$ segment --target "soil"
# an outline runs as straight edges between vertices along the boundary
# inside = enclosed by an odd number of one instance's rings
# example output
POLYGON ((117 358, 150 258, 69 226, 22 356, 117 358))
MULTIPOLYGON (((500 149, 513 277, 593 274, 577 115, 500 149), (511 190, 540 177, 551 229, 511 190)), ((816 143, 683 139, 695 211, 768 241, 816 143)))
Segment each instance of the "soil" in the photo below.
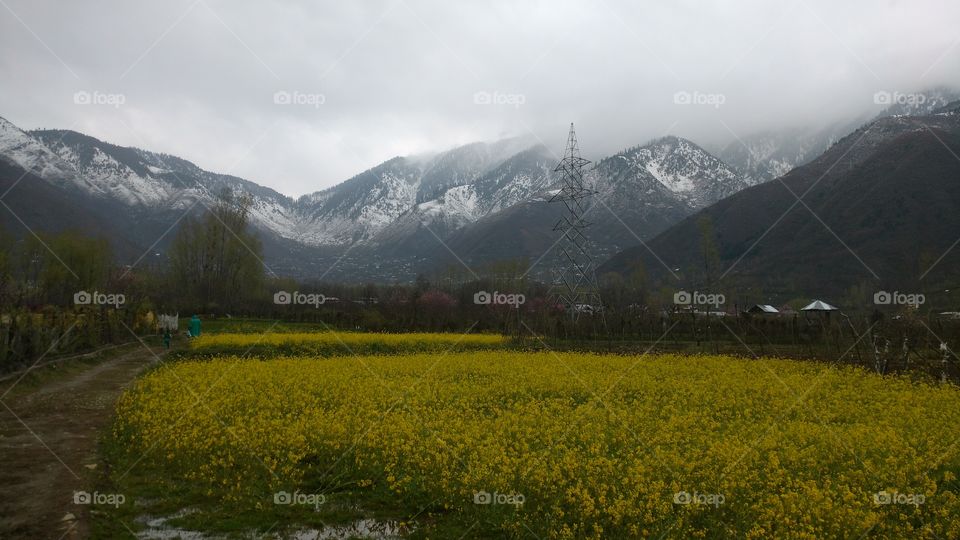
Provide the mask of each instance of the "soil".
POLYGON ((98 436, 110 425, 116 399, 143 369, 156 362, 161 349, 135 345, 95 364, 60 368, 64 373, 56 373, 56 368, 44 368, 40 383, 16 385, 16 379, 0 382, 0 443, 0 538, 41 538, 64 539, 85 538, 89 531, 90 505, 74 504, 75 491, 92 492, 100 465, 97 455, 98 436))

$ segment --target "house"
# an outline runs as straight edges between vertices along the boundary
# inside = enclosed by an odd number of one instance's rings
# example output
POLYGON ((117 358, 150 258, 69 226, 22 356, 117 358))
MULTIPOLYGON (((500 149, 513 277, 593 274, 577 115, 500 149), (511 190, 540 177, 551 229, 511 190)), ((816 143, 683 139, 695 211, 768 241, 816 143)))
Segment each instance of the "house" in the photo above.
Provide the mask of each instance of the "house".
POLYGON ((809 304, 801 309, 801 311, 806 312, 825 312, 838 311, 840 310, 836 307, 820 300, 815 300, 809 304))
POLYGON ((746 310, 747 313, 754 314, 780 314, 779 310, 771 305, 760 304, 756 304, 746 310))

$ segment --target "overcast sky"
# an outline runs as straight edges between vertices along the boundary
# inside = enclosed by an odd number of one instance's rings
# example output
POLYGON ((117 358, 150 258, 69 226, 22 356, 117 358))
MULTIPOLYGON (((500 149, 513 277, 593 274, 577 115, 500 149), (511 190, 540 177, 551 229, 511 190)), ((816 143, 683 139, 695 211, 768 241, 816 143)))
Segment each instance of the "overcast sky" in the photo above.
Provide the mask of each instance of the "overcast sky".
POLYGON ((393 156, 444 149, 462 143, 530 133, 561 153, 567 124, 576 121, 583 151, 593 158, 667 134, 682 135, 710 148, 757 131, 804 125, 821 125, 877 112, 876 91, 911 92, 941 85, 960 87, 960 1, 743 1, 739 2, 665 1, 656 3, 601 0, 524 2, 395 0, 354 2, 207 0, 126 1, 0 0, 0 115, 23 128, 71 128, 111 142, 179 155, 213 171, 235 174, 294 196, 328 187, 393 156), (676 103, 677 92, 687 92, 692 104, 676 103))

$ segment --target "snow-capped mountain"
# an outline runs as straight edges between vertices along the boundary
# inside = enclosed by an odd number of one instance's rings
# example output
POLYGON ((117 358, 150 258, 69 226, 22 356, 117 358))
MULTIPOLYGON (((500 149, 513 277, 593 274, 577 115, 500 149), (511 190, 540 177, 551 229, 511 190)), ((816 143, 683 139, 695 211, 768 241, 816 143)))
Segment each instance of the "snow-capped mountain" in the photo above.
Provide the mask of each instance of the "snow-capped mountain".
MULTIPOLYGON (((447 255, 446 243, 470 242, 464 249, 491 258, 534 256, 554 240, 552 229, 562 205, 547 203, 558 180, 553 171, 558 158, 551 150, 524 137, 469 144, 431 155, 395 157, 330 188, 294 199, 242 178, 207 171, 181 158, 134 148, 117 146, 74 131, 52 130, 23 131, 0 118, 0 159, 62 190, 96 214, 108 216, 115 235, 129 245, 155 246, 162 253, 172 227, 188 212, 200 212, 226 189, 250 195, 252 224, 261 231, 267 256, 281 259, 282 267, 294 273, 298 268, 323 269, 326 258, 337 257, 347 248, 358 247, 357 253, 401 261, 416 261, 422 271, 437 261, 436 254, 447 255)), ((603 253, 611 253, 662 230, 694 211, 746 187, 746 181, 729 166, 688 140, 669 136, 601 160, 587 177, 597 191, 593 236, 603 253)), ((362 279, 359 266, 350 276, 362 279)), ((397 264, 411 271, 413 263, 397 264)))
POLYGON ((191 162, 176 157, 133 148, 116 146, 76 132, 55 130, 30 131, 30 136, 50 150, 76 174, 75 178, 77 186, 91 196, 115 201, 130 209, 141 210, 164 210, 185 211, 201 202, 211 204, 224 188, 252 195, 251 213, 255 222, 263 228, 284 237, 294 226, 296 217, 292 208, 292 200, 272 190, 240 178, 205 171, 191 162))
POLYGON ((747 187, 746 181, 731 167, 691 141, 678 137, 664 137, 642 146, 630 148, 600 161, 592 175, 596 179, 595 188, 598 193, 590 218, 596 225, 590 236, 602 253, 610 254, 649 238, 691 214, 747 187))
POLYGON ((71 185, 82 181, 77 171, 65 162, 42 142, 24 132, 4 118, 0 117, 0 154, 5 160, 37 175, 49 181, 64 186, 71 185))
POLYGON ((455 192, 445 195, 446 190, 470 183, 529 143, 519 138, 487 143, 474 143, 429 157, 399 157, 389 160, 334 187, 293 200, 273 190, 234 176, 212 173, 178 157, 110 144, 73 131, 47 130, 24 132, 6 120, 0 119, 0 156, 45 179, 88 196, 118 204, 122 209, 140 213, 147 211, 185 211, 202 203, 211 204, 224 188, 252 196, 251 216, 256 226, 280 237, 313 246, 344 246, 366 241, 420 203, 429 205, 432 197, 439 195, 450 200, 455 192))
POLYGON ((469 210, 473 183, 516 153, 530 146, 529 139, 512 138, 490 143, 473 143, 428 157, 395 157, 344 182, 326 190, 302 197, 295 203, 300 219, 296 234, 289 237, 313 245, 350 245, 354 243, 367 243, 380 233, 419 208, 424 211, 430 208, 438 210, 446 203, 459 206, 463 215, 460 224, 475 220, 469 210))
POLYGON ((880 104, 888 104, 884 110, 875 118, 877 119, 889 116, 898 116, 902 115, 919 116, 931 114, 952 102, 960 99, 960 91, 944 87, 937 87, 922 92, 908 93, 883 91, 876 94, 874 99, 880 104))
POLYGON ((792 128, 779 131, 757 133, 732 141, 718 153, 719 157, 739 170, 749 185, 756 185, 784 175, 796 167, 807 163, 820 155, 837 141, 861 124, 867 119, 863 118, 853 122, 834 125, 822 129, 804 128, 792 128))
POLYGON ((362 173, 330 189, 302 197, 296 203, 302 216, 294 239, 313 245, 348 245, 365 240, 394 221, 397 217, 415 204, 423 171, 412 159, 396 157, 362 173))
POLYGON ((741 283, 787 299, 795 294, 798 282, 813 295, 842 297, 844 292, 868 282, 892 290, 897 283, 917 283, 919 274, 926 272, 924 282, 930 291, 954 287, 960 255, 954 248, 960 223, 960 162, 955 157, 960 139, 960 102, 929 115, 885 115, 847 134, 822 155, 776 181, 748 188, 703 210, 697 219, 683 220, 644 245, 629 248, 602 265, 598 271, 628 275, 637 264, 646 269, 650 286, 676 283, 675 274, 692 286, 710 281, 703 268, 703 252, 697 220, 707 217, 714 225, 721 268, 730 268, 723 285, 735 291, 741 283), (797 206, 797 194, 804 194, 805 207, 797 206), (942 258, 939 265, 917 260, 931 261, 942 258))
POLYGON ((425 243, 435 245, 455 231, 468 226, 485 217, 496 213, 533 197, 548 187, 553 180, 552 170, 555 165, 553 157, 544 146, 537 146, 516 154, 470 183, 456 186, 440 191, 436 197, 420 202, 401 215, 389 226, 372 238, 371 243, 390 253, 403 253, 425 243))
MULTIPOLYGON (((631 148, 599 161, 586 177, 588 184, 595 192, 585 218, 593 224, 588 231, 594 254, 600 260, 626 247, 648 239, 696 211, 746 187, 746 182, 734 169, 692 142, 678 137, 665 137, 641 146, 631 148)), ((552 177, 551 186, 536 195, 488 216, 452 235, 447 245, 469 264, 480 264, 488 260, 525 258, 531 261, 541 260, 540 269, 546 269, 553 260, 548 253, 557 238, 553 228, 563 212, 563 205, 548 202, 558 187, 556 178, 552 177)))
POLYGON ((428 201, 437 197, 449 188, 470 184, 508 159, 534 146, 534 139, 530 137, 513 137, 489 143, 478 142, 458 147, 427 158, 421 156, 420 161, 426 162, 418 193, 418 202, 428 201))
POLYGON ((951 102, 960 99, 960 91, 939 87, 920 92, 911 93, 884 91, 877 92, 873 97, 875 105, 884 105, 883 110, 872 119, 868 114, 821 128, 795 127, 774 131, 755 133, 734 139, 717 151, 717 155, 724 161, 739 170, 750 185, 756 185, 782 176, 797 167, 808 163, 822 154, 838 141, 861 126, 879 118, 902 115, 929 115, 951 102))
POLYGON ((606 178, 608 184, 617 179, 639 185, 648 185, 648 174, 677 198, 698 209, 708 205, 747 187, 745 180, 727 164, 690 141, 682 138, 670 136, 659 139, 645 145, 626 150, 600 162, 601 179, 606 178))

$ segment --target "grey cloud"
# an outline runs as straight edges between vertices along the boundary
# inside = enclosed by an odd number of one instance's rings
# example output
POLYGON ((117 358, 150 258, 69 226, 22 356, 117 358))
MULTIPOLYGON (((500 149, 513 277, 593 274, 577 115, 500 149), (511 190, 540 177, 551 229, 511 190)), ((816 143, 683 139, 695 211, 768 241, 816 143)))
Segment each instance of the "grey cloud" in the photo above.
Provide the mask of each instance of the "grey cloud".
POLYGON ((269 2, 210 0, 153 3, 8 0, 0 13, 0 114, 23 127, 70 127, 118 144, 141 146, 182 156, 208 169, 231 172, 295 196, 329 186, 394 155, 421 153, 472 141, 532 133, 559 152, 568 122, 577 122, 585 153, 596 157, 670 132, 713 147, 756 131, 806 125, 819 126, 874 114, 880 109, 871 99, 878 90, 910 92, 941 85, 960 86, 959 3, 944 1, 892 2, 665 2, 653 5, 605 0, 581 2, 429 2, 413 0, 374 2, 269 2), (76 91, 118 93, 126 97, 123 106, 77 106, 72 99, 76 91), (702 105, 676 105, 676 92, 706 97, 702 105), (275 104, 274 94, 289 91, 293 104, 275 104), (723 104, 708 103, 711 95, 722 95, 723 104))

